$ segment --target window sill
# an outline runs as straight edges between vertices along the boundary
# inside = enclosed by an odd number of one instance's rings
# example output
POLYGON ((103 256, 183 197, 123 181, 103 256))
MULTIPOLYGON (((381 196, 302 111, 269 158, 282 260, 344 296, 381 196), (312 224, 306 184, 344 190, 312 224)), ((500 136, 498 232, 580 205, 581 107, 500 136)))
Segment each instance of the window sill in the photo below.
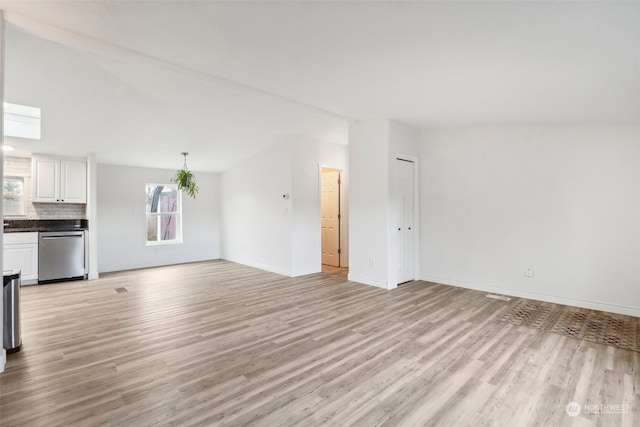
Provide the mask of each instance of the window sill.
POLYGON ((146 246, 157 246, 172 245, 181 244, 183 243, 182 240, 171 240, 169 241, 147 242, 146 241, 146 246))

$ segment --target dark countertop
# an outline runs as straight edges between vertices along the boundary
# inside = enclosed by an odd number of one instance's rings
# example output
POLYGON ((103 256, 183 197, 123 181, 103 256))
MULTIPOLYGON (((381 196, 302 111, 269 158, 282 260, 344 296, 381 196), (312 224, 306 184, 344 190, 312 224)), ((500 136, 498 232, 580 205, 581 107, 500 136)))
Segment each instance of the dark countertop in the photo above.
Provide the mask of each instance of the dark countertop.
POLYGON ((70 219, 48 220, 7 219, 6 219, 5 217, 4 222, 4 233, 21 232, 35 232, 58 231, 67 231, 88 230, 88 220, 84 219, 70 219))

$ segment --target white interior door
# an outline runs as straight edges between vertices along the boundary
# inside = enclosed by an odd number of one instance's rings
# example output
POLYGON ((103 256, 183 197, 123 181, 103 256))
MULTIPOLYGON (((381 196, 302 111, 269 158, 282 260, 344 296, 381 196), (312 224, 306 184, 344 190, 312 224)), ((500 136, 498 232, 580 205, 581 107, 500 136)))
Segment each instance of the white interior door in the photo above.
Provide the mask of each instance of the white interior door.
POLYGON ((322 264, 333 266, 340 266, 340 172, 335 170, 322 170, 321 193, 321 213, 322 241, 322 264))
POLYGON ((397 211, 396 216, 398 223, 397 227, 398 239, 398 272, 397 279, 398 284, 414 280, 414 261, 415 257, 414 252, 414 228, 414 162, 405 160, 397 159, 397 180, 396 184, 397 198, 397 211))

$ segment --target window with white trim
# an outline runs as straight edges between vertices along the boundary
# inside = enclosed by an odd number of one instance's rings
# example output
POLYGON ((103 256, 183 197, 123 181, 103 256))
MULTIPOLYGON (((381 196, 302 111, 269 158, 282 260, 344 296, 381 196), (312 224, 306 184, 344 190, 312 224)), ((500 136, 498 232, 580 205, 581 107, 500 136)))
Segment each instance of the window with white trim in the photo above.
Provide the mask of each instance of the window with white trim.
POLYGON ((146 184, 146 228, 147 232, 146 243, 148 245, 175 243, 182 243, 182 226, 181 193, 175 184, 146 184))

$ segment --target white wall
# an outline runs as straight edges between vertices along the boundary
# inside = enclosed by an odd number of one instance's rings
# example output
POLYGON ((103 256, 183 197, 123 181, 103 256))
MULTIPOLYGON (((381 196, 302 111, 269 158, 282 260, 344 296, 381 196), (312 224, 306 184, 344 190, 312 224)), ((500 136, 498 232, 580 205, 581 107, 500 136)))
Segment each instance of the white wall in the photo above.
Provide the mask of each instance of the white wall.
POLYGON ((290 142, 286 141, 274 145, 238 165, 227 170, 221 174, 220 188, 221 202, 221 252, 224 259, 289 276, 293 276, 292 257, 292 199, 283 199, 283 194, 292 194, 292 158, 290 142))
POLYGON ((195 172, 200 192, 194 200, 183 193, 182 199, 183 207, 183 244, 146 246, 145 191, 145 183, 169 183, 176 170, 171 170, 119 166, 98 164, 97 172, 98 182, 97 194, 98 216, 98 268, 100 272, 113 271, 215 259, 220 258, 219 229, 219 174, 195 172))
MULTIPOLYGON (((4 39, 5 35, 4 20, 4 13, 0 10, 0 101, 4 106, 4 91, 5 69, 4 62, 5 54, 4 49, 5 43, 4 39)), ((4 348, 0 348, 0 373, 4 372, 6 361, 6 352, 4 348)), ((4 168, 4 152, 0 152, 0 176, 4 176, 3 166, 4 168)), ((4 144, 4 119, 0 125, 0 142, 4 144)), ((0 319, 4 319, 3 308, 4 307, 3 296, 0 299, 0 319)), ((3 342, 4 326, 0 330, 0 341, 3 342)), ((0 246, 3 246, 3 233, 0 233, 0 246)), ((3 257, 0 257, 0 270, 2 270, 3 264, 3 257)))
POLYGON ((290 139, 292 155, 292 276, 321 272, 321 232, 320 199, 319 190, 320 186, 318 165, 319 147, 315 141, 299 137, 290 139))
POLYGON ((87 234, 88 240, 87 246, 88 250, 88 280, 94 280, 99 278, 98 267, 98 221, 97 208, 98 204, 97 191, 98 178, 97 171, 97 163, 95 153, 90 153, 87 158, 87 198, 86 213, 89 224, 89 230, 87 234))
MULTIPOLYGON (((350 185, 349 207, 350 213, 350 249, 349 280, 393 290, 397 285, 398 255, 397 225, 395 221, 396 161, 398 157, 414 161, 418 165, 419 143, 419 131, 415 129, 392 120, 369 120, 356 122, 349 127, 349 163, 350 185)), ((416 242, 416 265, 420 242, 416 242)))
MULTIPOLYGON (((347 170, 347 149, 345 145, 322 144, 315 140, 300 136, 293 136, 257 154, 248 160, 224 172, 221 178, 221 196, 222 258, 289 276, 298 276, 321 271, 321 240, 319 167, 324 166, 347 170), (282 198, 283 194, 289 194, 289 199, 282 198)), ((348 189, 345 181, 344 190, 348 189)))
POLYGON ((369 120, 355 122, 349 128, 349 280, 380 287, 387 288, 388 283, 388 255, 389 241, 388 237, 389 219, 389 167, 390 163, 389 128, 389 120, 369 120))
POLYGON ((420 278, 419 263, 420 257, 419 232, 420 228, 419 213, 419 192, 418 177, 420 165, 419 159, 420 145, 420 134, 419 130, 395 121, 389 121, 389 142, 390 146, 389 165, 389 199, 390 203, 389 240, 389 253, 388 288, 396 288, 398 281, 398 255, 400 251, 397 228, 398 222, 397 218, 401 202, 397 198, 398 189, 396 188, 397 180, 397 158, 414 161, 414 183, 415 187, 414 196, 415 207, 414 216, 415 221, 412 228, 414 235, 414 279, 420 278))
POLYGON ((421 217, 422 279, 431 281, 640 316, 640 125, 623 126, 593 126, 474 128, 423 131, 421 149, 421 217), (524 278, 525 268, 534 268, 534 278, 524 278))

